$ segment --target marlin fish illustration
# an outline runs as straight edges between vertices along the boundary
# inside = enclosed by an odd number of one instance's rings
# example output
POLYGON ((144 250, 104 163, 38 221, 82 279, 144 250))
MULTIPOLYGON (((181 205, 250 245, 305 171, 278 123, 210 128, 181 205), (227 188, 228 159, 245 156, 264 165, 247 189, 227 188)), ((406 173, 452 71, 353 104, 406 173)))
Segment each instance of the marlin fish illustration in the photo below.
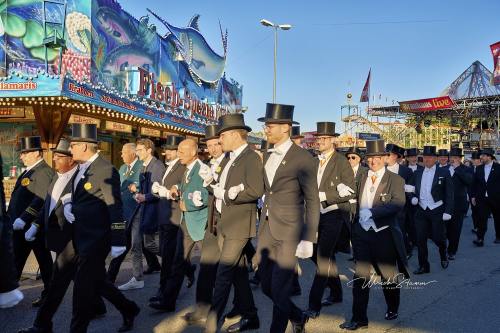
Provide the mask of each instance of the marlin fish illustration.
POLYGON ((190 21, 187 27, 183 28, 179 28, 171 25, 167 21, 151 10, 146 9, 165 26, 168 32, 162 39, 170 38, 174 43, 177 50, 182 56, 194 81, 200 86, 202 82, 211 83, 215 83, 222 77, 225 67, 227 51, 227 30, 223 33, 219 22, 224 52, 223 56, 219 55, 210 47, 205 39, 200 33, 198 23, 199 19, 199 15, 195 15, 190 21))

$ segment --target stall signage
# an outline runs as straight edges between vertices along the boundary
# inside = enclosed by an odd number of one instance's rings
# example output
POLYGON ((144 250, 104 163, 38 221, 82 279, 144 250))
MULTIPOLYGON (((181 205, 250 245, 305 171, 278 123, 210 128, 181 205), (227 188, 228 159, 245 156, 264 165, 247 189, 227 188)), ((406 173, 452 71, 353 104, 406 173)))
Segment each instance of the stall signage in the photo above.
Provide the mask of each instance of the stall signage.
POLYGON ((371 141, 380 139, 380 134, 376 133, 367 133, 357 132, 356 135, 357 138, 361 140, 371 141))
POLYGON ((416 100, 400 102, 399 103, 401 111, 406 112, 424 112, 450 108, 454 106, 453 100, 448 96, 425 99, 416 100))
POLYGON ((0 108, 0 118, 25 118, 25 108, 23 107, 10 107, 6 108, 0 108))
POLYGON ((105 126, 106 130, 115 131, 119 132, 132 133, 132 125, 128 124, 126 124, 110 121, 106 121, 105 126))
POLYGON ((94 124, 98 126, 100 125, 100 120, 95 118, 88 117, 79 115, 71 115, 69 120, 68 123, 71 124, 94 124))
POLYGON ((159 130, 147 128, 142 127, 144 128, 141 128, 141 135, 153 137, 161 137, 161 131, 159 130))

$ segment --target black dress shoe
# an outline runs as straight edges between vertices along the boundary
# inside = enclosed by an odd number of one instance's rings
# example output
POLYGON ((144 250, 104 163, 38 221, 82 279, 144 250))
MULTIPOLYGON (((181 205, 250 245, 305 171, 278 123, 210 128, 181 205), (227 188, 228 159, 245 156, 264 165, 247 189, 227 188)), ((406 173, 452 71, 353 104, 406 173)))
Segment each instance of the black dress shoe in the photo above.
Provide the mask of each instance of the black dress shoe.
POLYGON ((305 326, 309 318, 305 315, 304 315, 302 320, 299 322, 297 322, 291 321, 293 329, 292 332, 295 333, 305 333, 305 326))
POLYGON ((150 307, 161 312, 174 312, 175 310, 175 306, 167 305, 160 301, 155 301, 157 302, 151 302, 148 304, 149 306, 150 307))
POLYGON ((448 256, 448 260, 455 260, 455 255, 453 254, 449 254, 448 256))
POLYGON ((232 319, 237 317, 240 316, 240 313, 234 306, 225 316, 226 319, 232 319))
POLYGON ((430 268, 428 267, 424 267, 423 266, 419 267, 415 272, 414 270, 414 274, 418 275, 428 273, 430 273, 430 268))
POLYGON ((155 302, 159 302, 161 300, 160 296, 156 296, 158 295, 154 296, 153 296, 149 298, 149 303, 155 302))
POLYGON ((494 241, 495 244, 500 244, 500 238, 496 238, 494 241))
POLYGON ((330 296, 326 298, 321 302, 322 306, 330 306, 337 303, 342 303, 342 298, 338 298, 330 296))
POLYGON ((483 247, 484 245, 484 240, 480 239, 476 240, 473 240, 473 243, 478 247, 483 247))
POLYGON ((339 325, 339 328, 347 330, 368 329, 368 323, 366 322, 347 321, 342 324, 339 325))
POLYGON ((308 318, 315 319, 320 316, 320 311, 317 311, 309 309, 305 311, 304 312, 304 313, 308 318))
POLYGON ((441 267, 444 269, 448 268, 449 264, 449 261, 447 260, 441 260, 441 267))
POLYGON ((142 273, 145 275, 150 275, 155 273, 160 272, 161 268, 162 267, 149 267, 142 273))
POLYGON ((385 320, 394 320, 398 317, 398 313, 397 312, 387 311, 385 315, 385 320))
POLYGON ((193 312, 189 312, 184 315, 183 318, 187 323, 189 325, 194 325, 203 323, 207 318, 199 314, 195 311, 193 312))
POLYGON ((53 332, 52 329, 43 328, 39 328, 39 327, 34 326, 29 328, 19 330, 18 333, 51 333, 53 332))
POLYGON ((231 325, 227 328, 227 332, 231 333, 238 332, 242 332, 248 330, 254 330, 259 329, 260 325, 260 323, 258 317, 256 317, 251 319, 249 318, 241 318, 239 322, 236 323, 231 325))
POLYGON ((122 325, 118 330, 118 332, 125 332, 130 331, 133 329, 134 325, 134 321, 140 312, 140 308, 134 303, 134 307, 132 311, 128 314, 127 315, 123 315, 123 321, 122 325))
POLYGON ((44 300, 43 296, 38 298, 32 301, 32 307, 40 307, 42 304, 44 300))

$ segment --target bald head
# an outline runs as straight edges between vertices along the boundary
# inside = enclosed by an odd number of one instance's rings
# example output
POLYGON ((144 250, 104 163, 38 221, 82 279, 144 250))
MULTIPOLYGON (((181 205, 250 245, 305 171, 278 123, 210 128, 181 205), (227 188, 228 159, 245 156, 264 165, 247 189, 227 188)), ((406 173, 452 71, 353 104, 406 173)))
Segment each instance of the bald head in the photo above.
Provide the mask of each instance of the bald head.
POLYGON ((197 159, 197 154, 198 146, 196 142, 192 139, 185 139, 179 144, 178 149, 178 154, 180 162, 184 165, 188 165, 197 159))

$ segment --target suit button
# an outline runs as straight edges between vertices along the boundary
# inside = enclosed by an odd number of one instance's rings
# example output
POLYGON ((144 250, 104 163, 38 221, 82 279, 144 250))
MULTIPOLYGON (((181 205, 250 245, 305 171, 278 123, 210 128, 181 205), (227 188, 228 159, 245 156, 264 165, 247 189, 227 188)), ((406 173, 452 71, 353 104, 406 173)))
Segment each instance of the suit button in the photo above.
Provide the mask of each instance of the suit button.
POLYGON ((273 193, 271 190, 269 194, 272 195, 273 193))

